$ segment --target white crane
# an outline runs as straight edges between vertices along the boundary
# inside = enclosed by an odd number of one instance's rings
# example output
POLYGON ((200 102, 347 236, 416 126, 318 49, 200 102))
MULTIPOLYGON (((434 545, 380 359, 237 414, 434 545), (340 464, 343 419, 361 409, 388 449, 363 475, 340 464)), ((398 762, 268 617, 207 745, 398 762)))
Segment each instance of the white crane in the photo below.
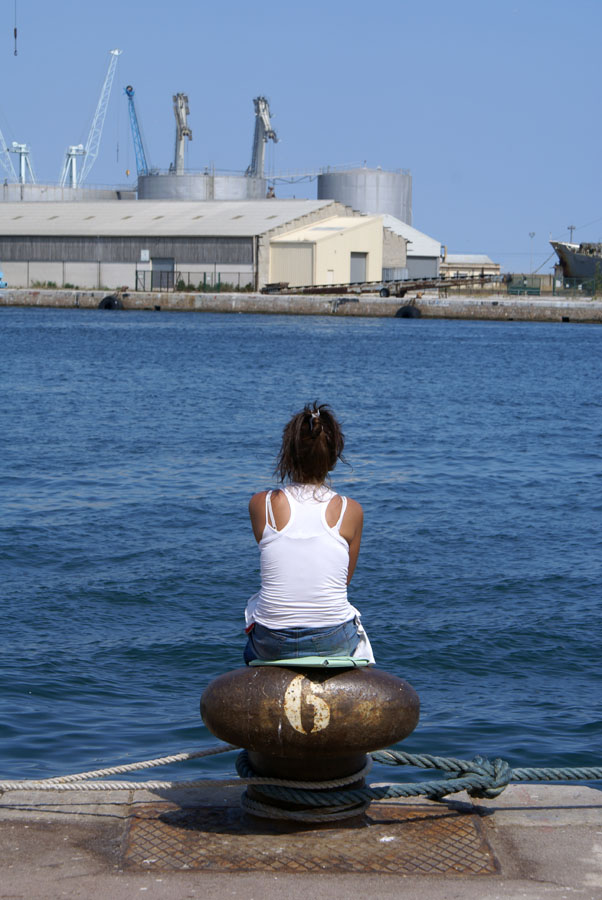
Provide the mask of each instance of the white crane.
POLYGON ((254 99, 255 115, 255 127, 252 154, 252 161, 245 174, 248 176, 264 178, 264 170, 265 150, 268 140, 272 140, 274 143, 278 142, 277 136, 271 125, 269 103, 265 97, 258 97, 254 99))
POLYGON ((19 156, 19 173, 18 182, 21 184, 25 184, 27 180, 27 173, 29 173, 30 182, 34 185, 36 181, 30 158, 30 149, 26 144, 13 141, 10 150, 12 152, 19 156))
POLYGON ((110 51, 110 59, 108 69, 85 147, 81 144, 73 145, 68 148, 60 179, 61 186, 79 187, 84 182, 97 157, 105 118, 108 105, 114 76, 118 58, 123 51, 116 49, 110 51), (84 161, 79 176, 77 172, 77 157, 83 157, 84 161))
POLYGON ((0 166, 4 171, 6 180, 12 182, 16 182, 17 180, 11 157, 3 135, 0 129, 0 166))
POLYGON ((192 132, 187 123, 187 117, 189 114, 188 98, 186 94, 180 93, 173 96, 174 112, 176 120, 176 128, 175 151, 174 162, 171 168, 177 175, 184 174, 184 168, 185 138, 192 140, 192 132))

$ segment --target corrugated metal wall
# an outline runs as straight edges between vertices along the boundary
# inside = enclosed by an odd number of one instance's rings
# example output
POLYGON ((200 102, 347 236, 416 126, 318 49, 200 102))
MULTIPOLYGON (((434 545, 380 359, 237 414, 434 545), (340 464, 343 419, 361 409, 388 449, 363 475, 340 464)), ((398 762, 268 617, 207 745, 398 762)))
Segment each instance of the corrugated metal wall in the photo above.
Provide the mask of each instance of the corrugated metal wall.
POLYGON ((292 286, 313 284, 313 271, 314 245, 310 243, 306 244, 295 244, 273 243, 271 247, 270 282, 285 282, 292 286))
POLYGON ((350 252, 350 283, 354 283, 365 282, 367 279, 367 260, 368 254, 365 252, 350 252))
POLYGON ((151 257, 174 257, 180 267, 188 263, 247 265, 253 264, 253 239, 249 237, 208 237, 190 238, 132 237, 124 238, 102 237, 97 238, 79 237, 29 237, 16 236, 0 238, 0 260, 5 261, 63 261, 80 262, 95 261, 119 263, 136 263, 140 258, 140 250, 149 249, 151 257))
POLYGON ((407 256, 407 264, 408 276, 410 279, 415 278, 433 278, 439 275, 439 257, 417 257, 407 256))

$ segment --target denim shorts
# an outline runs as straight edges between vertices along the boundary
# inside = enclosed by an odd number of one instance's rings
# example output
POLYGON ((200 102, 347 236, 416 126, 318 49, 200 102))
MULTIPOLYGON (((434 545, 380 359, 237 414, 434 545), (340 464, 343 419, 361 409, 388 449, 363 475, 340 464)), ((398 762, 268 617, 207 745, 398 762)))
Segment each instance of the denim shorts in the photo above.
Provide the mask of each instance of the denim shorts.
POLYGON ((278 630, 269 629, 259 623, 255 624, 249 635, 244 652, 244 659, 247 664, 257 658, 266 660, 291 659, 307 656, 351 656, 359 643, 358 629, 355 618, 339 625, 322 628, 294 628, 278 630))

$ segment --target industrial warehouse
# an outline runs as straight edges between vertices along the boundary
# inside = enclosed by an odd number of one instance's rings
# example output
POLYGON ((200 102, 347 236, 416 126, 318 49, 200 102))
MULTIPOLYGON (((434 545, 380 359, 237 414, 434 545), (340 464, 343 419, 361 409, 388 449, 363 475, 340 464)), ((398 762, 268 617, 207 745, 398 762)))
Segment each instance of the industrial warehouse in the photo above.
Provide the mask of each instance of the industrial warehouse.
POLYGON ((243 172, 221 172, 212 166, 196 173, 185 168, 185 149, 192 138, 187 94, 174 94, 175 153, 167 171, 152 167, 142 138, 132 85, 125 88, 136 161, 136 186, 93 188, 86 183, 97 156, 119 51, 113 49, 87 143, 68 146, 58 183, 36 184, 29 146, 13 141, 10 149, 0 133, 0 161, 6 176, 0 191, 0 260, 7 284, 15 288, 58 287, 109 290, 260 290, 270 283, 316 286, 440 277, 442 244, 412 227, 412 178, 408 170, 386 171, 379 168, 357 167, 265 175, 265 158, 267 143, 279 141, 271 123, 269 101, 261 96, 254 98, 254 129, 250 163, 243 172), (316 180, 317 199, 276 199, 278 185, 316 180), (11 154, 18 157, 18 174, 12 164, 11 154))
POLYGON ((223 284, 255 291, 270 282, 285 281, 292 284, 320 284, 381 279, 383 268, 400 272, 406 270, 406 239, 383 225, 382 216, 367 216, 333 201, 307 200, 260 200, 256 201, 106 201, 67 203, 7 203, 0 206, 0 253, 6 278, 12 286, 72 286, 80 288, 112 289, 125 286, 140 290, 170 290, 182 285, 193 288, 223 284))

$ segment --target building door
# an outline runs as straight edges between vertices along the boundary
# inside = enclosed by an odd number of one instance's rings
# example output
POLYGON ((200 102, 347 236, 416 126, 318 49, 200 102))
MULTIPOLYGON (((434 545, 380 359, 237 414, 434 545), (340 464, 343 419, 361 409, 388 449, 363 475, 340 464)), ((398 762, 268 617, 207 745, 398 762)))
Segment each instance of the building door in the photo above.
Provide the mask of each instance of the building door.
POLYGON ((174 286, 174 258, 155 258, 151 259, 152 267, 151 290, 173 290, 174 286))
POLYGON ((366 281, 367 263, 367 253, 355 252, 351 252, 350 271, 350 283, 364 282, 366 281))
POLYGON ((314 283, 313 276, 314 243, 284 243, 275 241, 270 246, 270 281, 286 283, 292 286, 310 285, 314 283))

